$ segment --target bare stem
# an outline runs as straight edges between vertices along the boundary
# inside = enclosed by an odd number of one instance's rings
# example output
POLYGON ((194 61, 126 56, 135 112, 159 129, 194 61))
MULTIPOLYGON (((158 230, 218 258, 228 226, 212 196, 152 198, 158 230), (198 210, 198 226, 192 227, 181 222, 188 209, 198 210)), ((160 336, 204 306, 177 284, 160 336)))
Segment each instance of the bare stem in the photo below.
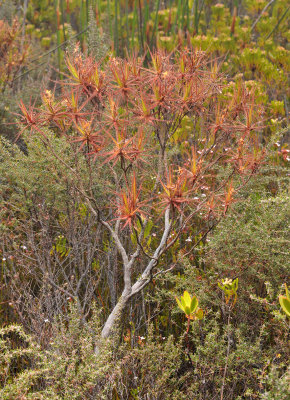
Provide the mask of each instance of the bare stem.
POLYGON ((224 370, 223 379, 221 390, 221 395, 220 400, 223 400, 224 391, 226 375, 227 375, 228 362, 230 350, 230 338, 229 329, 231 313, 229 310, 228 323, 227 321, 228 332, 227 336, 228 342, 227 347, 226 362, 224 370))

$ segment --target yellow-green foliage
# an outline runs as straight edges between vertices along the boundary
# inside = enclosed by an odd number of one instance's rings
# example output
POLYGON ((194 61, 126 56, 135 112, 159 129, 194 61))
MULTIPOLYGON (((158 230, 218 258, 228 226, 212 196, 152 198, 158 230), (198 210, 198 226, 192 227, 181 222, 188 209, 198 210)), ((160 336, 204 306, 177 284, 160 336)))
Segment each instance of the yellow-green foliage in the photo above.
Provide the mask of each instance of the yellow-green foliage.
POLYGON ((286 296, 279 295, 279 301, 281 306, 283 310, 289 318, 290 314, 290 298, 288 290, 286 283, 285 286, 286 296))

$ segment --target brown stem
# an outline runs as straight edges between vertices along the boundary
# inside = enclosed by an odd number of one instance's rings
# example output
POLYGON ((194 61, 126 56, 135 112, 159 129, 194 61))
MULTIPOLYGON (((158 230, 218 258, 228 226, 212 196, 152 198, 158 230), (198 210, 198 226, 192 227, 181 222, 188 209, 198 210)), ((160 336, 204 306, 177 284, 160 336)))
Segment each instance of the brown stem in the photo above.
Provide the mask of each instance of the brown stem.
MULTIPOLYGON (((220 400, 223 400, 224 389, 225 385, 226 373, 227 375, 228 362, 230 350, 230 335, 228 330, 228 342, 227 347, 226 362, 224 370, 222 385, 221 391, 221 395, 220 400)), ((231 310, 229 310, 229 313, 227 325, 227 326, 229 330, 230 318, 231 314, 231 310)))
POLYGON ((191 317, 187 316, 187 328, 186 335, 187 347, 187 351, 189 355, 189 340, 188 335, 190 327, 190 318, 191 317))

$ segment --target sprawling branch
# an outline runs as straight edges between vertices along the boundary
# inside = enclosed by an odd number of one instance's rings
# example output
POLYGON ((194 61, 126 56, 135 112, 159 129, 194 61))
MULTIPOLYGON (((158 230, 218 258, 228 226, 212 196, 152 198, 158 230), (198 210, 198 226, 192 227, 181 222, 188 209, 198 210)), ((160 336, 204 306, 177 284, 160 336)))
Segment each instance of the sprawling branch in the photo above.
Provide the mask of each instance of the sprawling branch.
POLYGON ((119 318, 131 297, 135 295, 141 291, 150 281, 153 268, 155 267, 160 257, 163 253, 169 236, 172 223, 170 219, 170 210, 168 207, 165 213, 165 220, 164 231, 160 242, 154 253, 154 255, 146 267, 140 278, 135 282, 131 288, 126 281, 127 274, 131 276, 131 270, 134 263, 140 252, 140 245, 132 256, 130 260, 126 265, 124 263, 124 288, 123 292, 116 305, 112 311, 107 319, 102 331, 102 337, 105 338, 109 336, 115 326, 116 320, 119 318), (130 288, 130 291, 127 289, 130 288))

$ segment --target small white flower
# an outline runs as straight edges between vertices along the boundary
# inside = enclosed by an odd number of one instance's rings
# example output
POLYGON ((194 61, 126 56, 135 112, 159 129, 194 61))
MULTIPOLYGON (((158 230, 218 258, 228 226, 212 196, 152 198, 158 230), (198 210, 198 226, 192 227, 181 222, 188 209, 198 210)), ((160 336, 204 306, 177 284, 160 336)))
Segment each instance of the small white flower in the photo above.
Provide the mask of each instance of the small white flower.
POLYGON ((4 257, 3 256, 2 261, 6 261, 6 258, 4 257))
POLYGON ((156 237, 156 233, 152 233, 152 236, 155 237, 156 237))
POLYGON ((50 321, 47 319, 45 319, 44 322, 47 323, 50 321))
POLYGON ((224 279, 222 279, 222 283, 225 285, 230 284, 232 284, 232 279, 226 278, 224 279))
POLYGON ((27 247, 23 245, 20 247, 24 250, 28 249, 27 248, 27 247))
POLYGON ((188 242, 192 242, 192 239, 189 237, 184 241, 188 242))
POLYGON ((204 194, 201 194, 202 197, 206 197, 206 194, 202 193, 204 194))
POLYGON ((199 197, 194 197, 193 200, 199 200, 199 197))

